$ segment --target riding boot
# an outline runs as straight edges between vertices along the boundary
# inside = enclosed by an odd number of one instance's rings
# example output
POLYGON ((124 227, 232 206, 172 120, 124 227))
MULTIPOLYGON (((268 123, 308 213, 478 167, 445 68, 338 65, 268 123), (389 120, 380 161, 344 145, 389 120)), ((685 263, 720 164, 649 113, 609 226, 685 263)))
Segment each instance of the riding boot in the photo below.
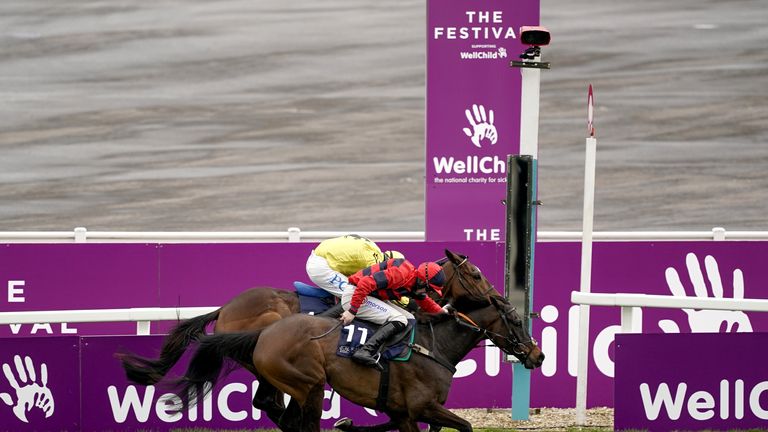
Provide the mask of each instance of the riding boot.
POLYGON ((406 326, 402 323, 397 321, 390 321, 381 327, 367 340, 365 344, 357 349, 352 356, 353 360, 368 366, 381 368, 378 363, 379 357, 378 351, 381 347, 388 339, 402 330, 406 326))

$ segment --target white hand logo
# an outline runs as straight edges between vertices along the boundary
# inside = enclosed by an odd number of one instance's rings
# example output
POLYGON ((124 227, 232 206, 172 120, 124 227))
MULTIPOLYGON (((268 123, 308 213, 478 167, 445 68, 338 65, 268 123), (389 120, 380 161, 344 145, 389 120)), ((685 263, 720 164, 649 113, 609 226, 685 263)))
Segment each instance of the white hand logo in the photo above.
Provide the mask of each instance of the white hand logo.
POLYGON ((32 410, 33 407, 37 407, 44 412, 46 418, 50 417, 54 411, 54 404, 52 392, 47 386, 48 377, 46 364, 42 363, 40 369, 40 380, 38 383, 35 371, 34 366, 30 357, 26 356, 23 364, 20 355, 15 355, 14 360, 18 382, 9 364, 5 363, 2 368, 5 376, 11 386, 15 391, 16 402, 14 403, 12 396, 8 393, 0 393, 0 398, 7 406, 13 406, 13 411, 17 418, 28 424, 26 413, 32 410))
POLYGON ((489 109, 487 118, 485 109, 483 105, 473 104, 471 113, 470 109, 465 109, 465 114, 472 128, 463 128, 464 133, 468 136, 476 147, 481 148, 480 142, 486 137, 492 145, 496 143, 498 138, 497 131, 494 125, 494 111, 489 109))
POLYGON ((499 48, 498 49, 499 57, 502 58, 506 58, 507 56, 507 52, 505 48, 501 47, 499 48))
MULTIPOLYGON (((702 310, 682 309, 687 315, 691 332, 700 333, 720 332, 723 324, 725 324, 725 332, 753 332, 749 317, 741 311, 702 310)), ((686 264, 696 297, 703 298, 709 297, 699 261, 694 253, 688 253, 686 257, 686 264)), ((707 255, 704 260, 707 275, 715 298, 723 298, 723 287, 717 263, 712 256, 707 255)), ((677 271, 670 266, 665 273, 667 283, 673 295, 683 297, 687 295, 677 271)), ((741 269, 734 269, 733 274, 733 299, 744 299, 744 281, 741 269)), ((680 329, 673 320, 662 320, 657 324, 666 333, 679 333, 680 329)))

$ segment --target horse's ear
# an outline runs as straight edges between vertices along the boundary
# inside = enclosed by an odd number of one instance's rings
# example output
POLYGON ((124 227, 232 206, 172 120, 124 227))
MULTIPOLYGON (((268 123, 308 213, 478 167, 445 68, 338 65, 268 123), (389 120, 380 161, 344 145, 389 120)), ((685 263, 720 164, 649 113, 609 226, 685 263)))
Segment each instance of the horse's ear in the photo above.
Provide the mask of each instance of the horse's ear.
POLYGON ((446 248, 445 250, 445 254, 448 259, 452 262, 457 265, 459 265, 462 263, 463 259, 462 257, 452 252, 446 248))

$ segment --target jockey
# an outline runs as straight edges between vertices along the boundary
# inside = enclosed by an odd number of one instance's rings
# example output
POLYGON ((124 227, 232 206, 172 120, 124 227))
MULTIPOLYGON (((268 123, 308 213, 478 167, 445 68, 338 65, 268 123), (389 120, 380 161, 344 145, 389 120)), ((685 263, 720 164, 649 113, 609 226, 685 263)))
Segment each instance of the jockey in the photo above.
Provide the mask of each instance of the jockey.
POLYGON ((306 263, 306 270, 309 277, 314 284, 337 297, 341 297, 344 290, 348 285, 348 277, 360 270, 391 258, 404 258, 402 254, 396 251, 382 251, 373 241, 361 236, 351 234, 322 241, 310 254, 306 263))
POLYGON ((402 330, 413 317, 411 313, 388 301, 409 297, 413 298, 420 308, 429 313, 443 313, 447 311, 426 295, 428 287, 442 296, 442 287, 445 282, 445 275, 441 266, 433 262, 422 263, 416 268, 406 259, 391 259, 364 269, 350 276, 349 283, 342 296, 342 305, 345 310, 340 318, 344 325, 348 324, 356 317, 382 325, 352 356, 353 360, 369 366, 375 366, 379 363, 376 354, 385 341, 402 330))

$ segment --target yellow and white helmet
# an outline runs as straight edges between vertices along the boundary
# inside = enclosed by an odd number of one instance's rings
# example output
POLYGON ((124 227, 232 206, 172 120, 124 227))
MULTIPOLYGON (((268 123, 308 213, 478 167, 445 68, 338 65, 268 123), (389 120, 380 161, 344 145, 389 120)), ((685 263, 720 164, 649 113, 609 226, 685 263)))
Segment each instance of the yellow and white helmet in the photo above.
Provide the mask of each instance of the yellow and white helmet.
POLYGON ((385 261, 391 259, 405 259, 405 257, 401 252, 393 250, 383 251, 385 261))

